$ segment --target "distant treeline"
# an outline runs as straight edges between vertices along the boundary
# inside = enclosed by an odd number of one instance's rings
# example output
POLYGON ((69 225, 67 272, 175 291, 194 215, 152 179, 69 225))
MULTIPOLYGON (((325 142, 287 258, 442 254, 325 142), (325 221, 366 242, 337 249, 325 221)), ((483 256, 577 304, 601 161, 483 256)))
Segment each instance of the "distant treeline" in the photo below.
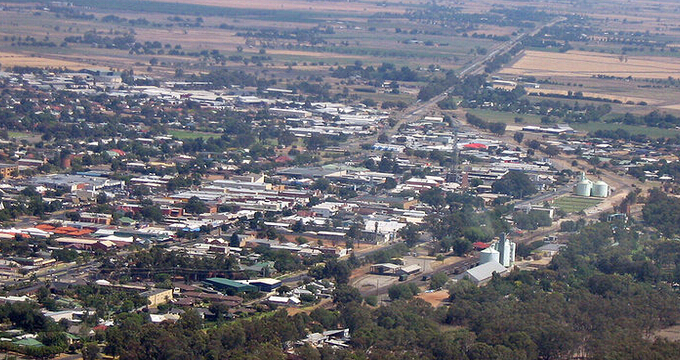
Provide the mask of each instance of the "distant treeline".
POLYGON ((404 81, 411 82, 420 80, 420 78, 415 71, 406 66, 397 69, 394 64, 388 63, 384 63, 376 68, 372 66, 363 67, 361 62, 357 62, 353 65, 348 65, 344 67, 339 66, 332 72, 332 76, 337 78, 346 79, 353 77, 359 77, 366 80, 374 80, 380 82, 387 80, 392 81, 404 81))
POLYGON ((467 113, 466 116, 466 120, 472 125, 479 128, 483 129, 488 130, 496 134, 502 135, 505 133, 506 125, 505 123, 495 122, 489 122, 473 114, 467 113))

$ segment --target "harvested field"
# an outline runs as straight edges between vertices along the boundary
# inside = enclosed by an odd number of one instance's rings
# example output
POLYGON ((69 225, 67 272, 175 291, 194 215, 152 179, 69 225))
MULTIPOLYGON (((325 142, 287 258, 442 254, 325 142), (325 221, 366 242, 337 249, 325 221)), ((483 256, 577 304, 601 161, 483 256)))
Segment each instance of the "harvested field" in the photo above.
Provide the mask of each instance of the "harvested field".
MULTIPOLYGON (((637 97, 631 96, 624 96, 591 92, 582 92, 583 96, 587 98, 597 98, 610 100, 615 101, 619 101, 625 104, 630 101, 636 103, 645 102, 651 105, 659 104, 660 101, 648 98, 637 97)), ((551 94, 564 95, 568 95, 568 90, 546 89, 525 89, 529 95, 551 94)))
POLYGON ((437 291, 428 293, 422 293, 416 296, 416 297, 421 299, 431 304, 435 308, 439 306, 446 300, 449 298, 449 294, 447 290, 441 290, 437 291))
POLYGON ((33 56, 24 54, 4 52, 0 52, 0 63, 4 68, 16 66, 24 66, 45 68, 50 67, 54 68, 61 67, 74 68, 78 69, 86 67, 92 67, 87 63, 47 58, 38 56, 33 56))
POLYGON ((564 53, 543 52, 530 50, 524 52, 521 58, 511 66, 502 70, 502 74, 521 76, 562 77, 591 77, 595 75, 602 75, 618 77, 665 79, 670 76, 677 77, 680 72, 680 59, 667 57, 651 57, 629 56, 622 60, 618 55, 592 53, 579 51, 571 51, 564 53))

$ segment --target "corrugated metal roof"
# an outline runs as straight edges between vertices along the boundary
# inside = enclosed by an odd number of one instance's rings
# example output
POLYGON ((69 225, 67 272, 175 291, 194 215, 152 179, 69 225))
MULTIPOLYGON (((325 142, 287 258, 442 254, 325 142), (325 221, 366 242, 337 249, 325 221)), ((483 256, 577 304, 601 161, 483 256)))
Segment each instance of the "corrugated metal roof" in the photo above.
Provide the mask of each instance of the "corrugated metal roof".
POLYGON ((508 270, 500 263, 493 261, 477 266, 466 271, 466 275, 470 277, 477 282, 481 282, 491 277, 494 272, 501 274, 508 270))

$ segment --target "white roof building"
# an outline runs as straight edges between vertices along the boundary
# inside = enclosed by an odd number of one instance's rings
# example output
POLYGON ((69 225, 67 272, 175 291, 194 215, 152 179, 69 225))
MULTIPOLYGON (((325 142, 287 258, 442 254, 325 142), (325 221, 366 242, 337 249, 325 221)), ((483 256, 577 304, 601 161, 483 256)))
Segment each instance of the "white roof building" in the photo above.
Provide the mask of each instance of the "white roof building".
POLYGON ((507 269, 501 264, 495 261, 491 261, 480 265, 470 269, 465 272, 464 277, 467 278, 476 284, 479 285, 485 284, 487 282, 491 279, 494 273, 501 275, 507 272, 507 269))

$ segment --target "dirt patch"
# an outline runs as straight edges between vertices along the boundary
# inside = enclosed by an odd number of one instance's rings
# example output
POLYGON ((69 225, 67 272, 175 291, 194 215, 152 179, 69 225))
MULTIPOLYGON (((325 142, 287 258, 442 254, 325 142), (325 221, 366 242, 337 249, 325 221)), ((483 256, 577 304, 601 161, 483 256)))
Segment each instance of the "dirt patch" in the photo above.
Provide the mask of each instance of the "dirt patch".
POLYGON ((449 298, 449 293, 445 290, 438 291, 427 293, 422 293, 416 296, 416 297, 421 299, 431 304, 435 308, 440 306, 443 302, 449 298))
POLYGON ((680 59, 663 57, 639 56, 631 56, 621 57, 617 55, 592 53, 580 51, 571 51, 564 53, 557 53, 537 51, 525 51, 520 59, 511 66, 501 71, 502 74, 517 75, 541 76, 590 77, 594 75, 602 75, 618 77, 665 79, 671 76, 676 76, 680 71, 680 59))
POLYGON ((318 308, 329 308, 332 304, 332 299, 323 299, 318 303, 314 305, 307 307, 303 308, 291 307, 286 308, 286 310, 289 316, 292 316, 301 313, 310 313, 314 310, 318 308))
POLYGON ((447 257, 442 261, 436 261, 431 263, 431 267, 432 269, 436 269, 442 266, 448 265, 459 262, 464 260, 466 258, 462 257, 453 256, 451 257, 447 257))
POLYGON ((667 328, 656 331, 653 336, 655 338, 662 338, 671 341, 676 341, 680 340, 680 325, 676 325, 667 328))

